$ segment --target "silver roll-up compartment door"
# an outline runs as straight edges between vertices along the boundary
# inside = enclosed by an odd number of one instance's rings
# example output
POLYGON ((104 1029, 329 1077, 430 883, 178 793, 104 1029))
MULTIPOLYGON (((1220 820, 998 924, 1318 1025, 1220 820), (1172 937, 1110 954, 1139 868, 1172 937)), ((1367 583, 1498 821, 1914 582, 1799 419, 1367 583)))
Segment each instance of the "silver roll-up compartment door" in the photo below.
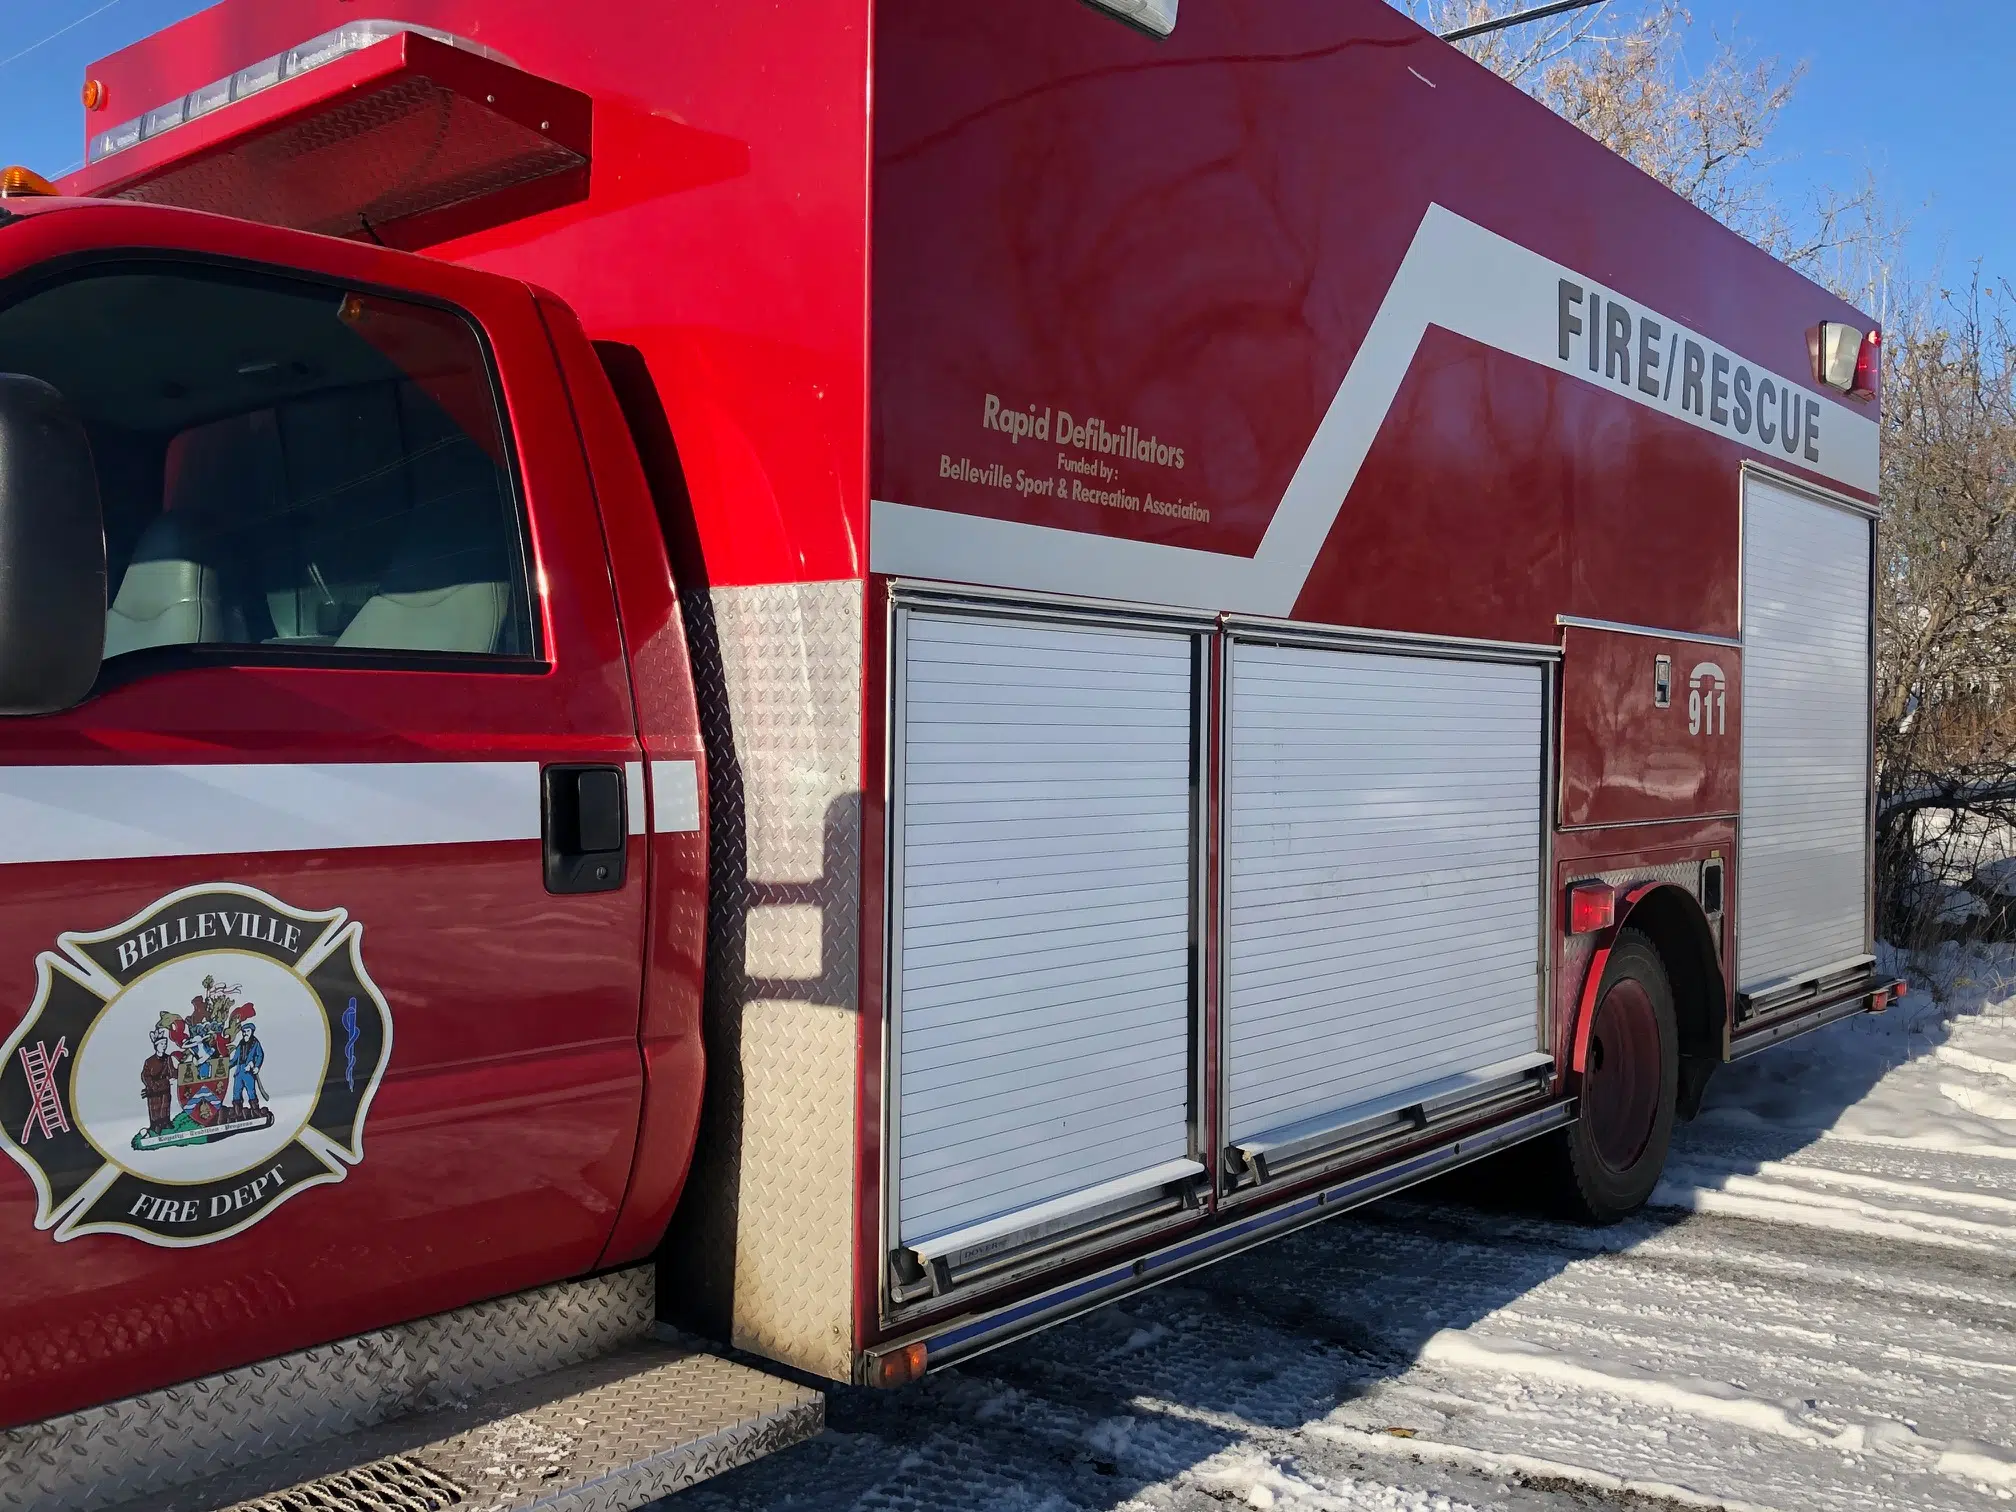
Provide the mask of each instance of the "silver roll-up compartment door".
POLYGON ((892 1261, 900 1294, 907 1263, 913 1285, 942 1291, 966 1268, 1168 1201, 1201 1172, 1191 1134, 1197 831, 1197 636, 1172 630, 904 609, 897 614, 892 847, 892 1261))
POLYGON ((1738 977, 1741 992, 1758 998, 1812 975, 1855 965, 1869 956, 1870 654, 1873 520, 1861 513, 1753 474, 1744 489, 1742 615, 1744 691, 1741 736, 1741 803, 1736 900, 1738 977))
POLYGON ((1224 1050, 1228 1160, 1264 1178, 1306 1156, 1399 1136, 1445 1110, 1533 1092, 1545 1066, 1540 987, 1547 675, 1540 665, 1234 641, 1229 653, 1224 1050))

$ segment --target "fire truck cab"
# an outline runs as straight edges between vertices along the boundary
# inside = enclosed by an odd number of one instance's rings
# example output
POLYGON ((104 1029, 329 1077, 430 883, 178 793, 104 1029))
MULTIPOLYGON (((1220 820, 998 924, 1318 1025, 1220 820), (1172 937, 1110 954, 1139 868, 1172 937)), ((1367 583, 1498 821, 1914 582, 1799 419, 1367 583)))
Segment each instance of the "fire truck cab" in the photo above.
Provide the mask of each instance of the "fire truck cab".
POLYGON ((365 1504, 630 1507, 818 1430, 816 1379, 892 1386, 1511 1145, 1542 1140, 1535 1195, 1605 1222, 1643 1205, 1712 1068, 1901 993, 1876 964, 1869 874, 1877 333, 1869 323, 1376 0, 1038 0, 1009 8, 863 0, 567 14, 529 0, 227 0, 93 67, 83 170, 0 198, 0 984, 0 1508, 365 1504))

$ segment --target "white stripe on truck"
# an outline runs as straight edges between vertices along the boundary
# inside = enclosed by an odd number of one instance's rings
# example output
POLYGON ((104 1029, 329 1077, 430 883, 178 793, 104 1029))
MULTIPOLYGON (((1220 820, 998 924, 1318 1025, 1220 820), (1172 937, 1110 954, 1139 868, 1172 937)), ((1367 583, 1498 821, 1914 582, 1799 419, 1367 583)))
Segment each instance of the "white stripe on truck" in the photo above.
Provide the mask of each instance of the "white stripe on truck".
POLYGON ((648 833, 645 793, 646 771, 645 764, 641 761, 626 763, 624 768, 627 821, 627 833, 633 837, 648 833))
POLYGON ((540 836, 540 764, 532 761, 319 764, 91 765, 0 767, 0 864, 539 840, 540 836))
POLYGON ((1735 431, 1731 402, 1700 386, 1743 366, 1805 400, 1814 397, 1808 374, 1792 378, 1770 372, 1654 311, 1438 205, 1431 205, 1253 557, 1242 556, 876 500, 871 504, 870 565, 876 573, 1278 616, 1289 616, 1431 324, 1527 360, 1756 451, 1766 460, 1803 466, 1836 483, 1871 493, 1877 489, 1878 425, 1830 400, 1818 405, 1823 424, 1815 457, 1773 449, 1765 436, 1735 431), (1661 381, 1654 392, 1617 379, 1587 361, 1589 294, 1633 316, 1633 352, 1639 329, 1657 332, 1662 379, 1671 375, 1668 357, 1698 347, 1697 383, 1661 381), (1567 306, 1562 281, 1572 285, 1580 302, 1567 306), (1583 323, 1578 335, 1566 323, 1570 314, 1583 323))
MULTIPOLYGON (((0 864, 521 841, 540 839, 540 763, 515 762, 0 766, 0 864)), ((693 833, 701 827, 695 762, 651 762, 651 790, 660 833, 693 833)), ((630 834, 646 834, 645 765, 625 763, 630 834)))
POLYGON ((697 764, 690 760, 653 760, 650 765, 652 787, 654 828, 657 833, 694 833, 700 830, 700 812, 697 764))

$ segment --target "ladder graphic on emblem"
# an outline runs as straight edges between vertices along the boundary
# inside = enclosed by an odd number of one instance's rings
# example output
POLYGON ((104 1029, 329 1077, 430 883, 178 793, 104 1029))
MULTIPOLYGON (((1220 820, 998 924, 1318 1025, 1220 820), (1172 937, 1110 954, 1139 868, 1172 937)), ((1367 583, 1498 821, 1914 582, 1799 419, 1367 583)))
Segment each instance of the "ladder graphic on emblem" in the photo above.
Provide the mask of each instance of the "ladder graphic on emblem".
POLYGON ((71 1128, 55 1082, 56 1067, 67 1053, 67 1036, 59 1040, 52 1055, 40 1040, 31 1048, 24 1046, 18 1052, 27 1078, 31 1107, 21 1131, 20 1141, 25 1145, 31 1130, 39 1128, 43 1139, 52 1139, 59 1133, 70 1134, 71 1128))

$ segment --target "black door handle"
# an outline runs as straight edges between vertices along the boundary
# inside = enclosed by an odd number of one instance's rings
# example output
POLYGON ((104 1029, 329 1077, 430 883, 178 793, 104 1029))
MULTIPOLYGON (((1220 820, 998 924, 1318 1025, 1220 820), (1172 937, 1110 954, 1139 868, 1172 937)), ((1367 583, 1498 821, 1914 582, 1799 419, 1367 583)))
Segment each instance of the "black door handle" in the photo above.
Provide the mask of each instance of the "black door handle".
POLYGON ((625 883, 628 831, 625 783, 622 769, 611 766, 549 766, 543 771, 542 804, 545 886, 553 894, 575 894, 619 890, 625 883))

